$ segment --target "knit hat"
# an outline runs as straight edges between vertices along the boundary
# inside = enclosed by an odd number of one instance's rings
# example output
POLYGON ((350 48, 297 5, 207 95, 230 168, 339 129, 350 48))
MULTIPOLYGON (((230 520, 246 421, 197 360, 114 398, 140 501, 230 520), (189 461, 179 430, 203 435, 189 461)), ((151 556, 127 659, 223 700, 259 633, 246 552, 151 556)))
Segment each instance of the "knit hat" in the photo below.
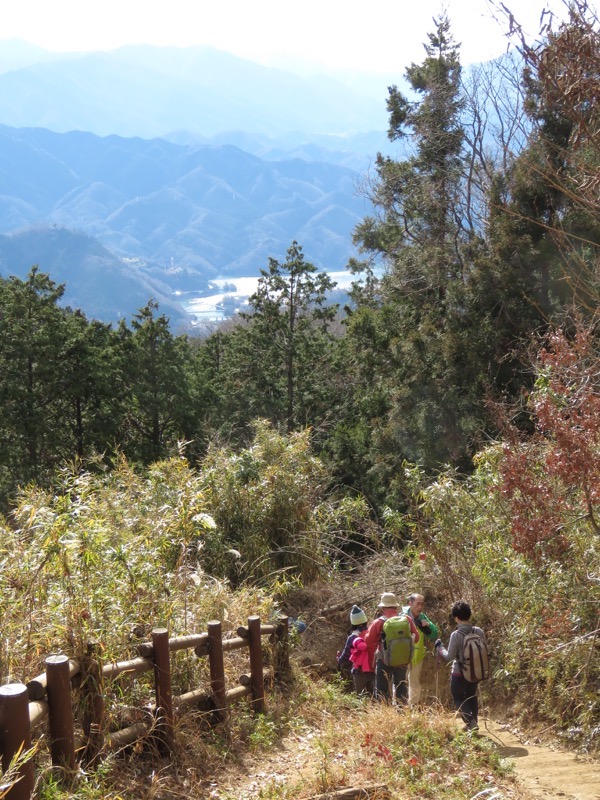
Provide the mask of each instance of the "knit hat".
POLYGON ((356 605, 354 605, 351 610, 350 615, 350 621, 352 625, 358 625, 367 623, 367 617, 364 611, 356 605))
POLYGON ((389 592, 381 594, 381 599, 379 605, 378 603, 378 608, 382 608, 399 607, 399 604, 394 594, 389 592))

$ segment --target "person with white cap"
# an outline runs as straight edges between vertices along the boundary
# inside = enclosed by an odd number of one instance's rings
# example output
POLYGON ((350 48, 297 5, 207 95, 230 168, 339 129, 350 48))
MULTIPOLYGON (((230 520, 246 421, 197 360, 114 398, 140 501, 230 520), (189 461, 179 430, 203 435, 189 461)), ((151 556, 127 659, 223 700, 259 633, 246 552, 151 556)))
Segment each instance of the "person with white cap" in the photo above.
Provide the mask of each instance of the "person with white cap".
MULTIPOLYGON (((383 626, 387 619, 398 616, 400 605, 392 592, 386 592, 381 595, 381 599, 377 607, 381 614, 373 621, 364 637, 375 670, 375 695, 377 699, 391 701, 394 687, 397 700, 407 704, 408 698, 407 673, 408 662, 406 665, 392 666, 384 663, 384 653, 382 642, 383 626)), ((410 633, 414 644, 419 641, 419 632, 411 618, 407 616, 410 633)))
POLYGON ((409 696, 408 701, 410 706, 419 704, 421 693, 421 684, 420 679, 423 663, 426 656, 426 638, 433 642, 439 637, 439 629, 424 612, 425 599, 423 595, 415 592, 410 594, 407 599, 407 605, 403 607, 402 612, 412 618, 420 633, 419 641, 415 645, 408 675, 409 696))
POLYGON ((342 670, 346 665, 351 667, 351 674, 354 690, 358 695, 365 694, 373 694, 374 686, 374 676, 368 656, 368 651, 363 637, 368 627, 366 613, 355 604, 350 611, 350 621, 353 628, 346 641, 344 648, 337 658, 338 665, 342 670))

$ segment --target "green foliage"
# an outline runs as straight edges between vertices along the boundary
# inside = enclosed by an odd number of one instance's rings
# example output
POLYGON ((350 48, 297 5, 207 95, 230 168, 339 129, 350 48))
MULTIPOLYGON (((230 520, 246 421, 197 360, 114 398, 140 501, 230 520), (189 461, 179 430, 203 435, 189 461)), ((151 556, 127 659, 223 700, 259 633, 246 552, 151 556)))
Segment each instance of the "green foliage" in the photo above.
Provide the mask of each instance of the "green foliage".
POLYGON ((367 553, 381 550, 385 541, 381 526, 374 521, 372 511, 364 495, 352 496, 328 497, 315 510, 315 517, 319 527, 323 532, 322 548, 329 558, 331 568, 342 569, 361 564, 367 553))
POLYGON ((190 357, 185 338, 174 338, 169 328, 168 319, 163 315, 156 316, 158 305, 151 300, 147 306, 139 311, 133 318, 131 331, 122 326, 120 331, 125 353, 127 385, 132 395, 128 412, 128 422, 131 434, 122 446, 127 454, 146 463, 165 457, 172 451, 183 430, 190 394, 185 366, 190 357))
POLYGON ((60 446, 61 428, 67 428, 67 409, 64 396, 65 378, 62 359, 67 347, 67 337, 64 324, 65 316, 56 304, 65 291, 34 267, 25 282, 14 278, 0 281, 0 402, 2 406, 0 449, 5 483, 13 470, 22 481, 47 479, 49 471, 63 452, 60 446), (58 425, 47 425, 48 419, 58 419, 58 425))
MULTIPOLYGON (((243 316, 250 322, 246 329, 250 358, 245 367, 253 373, 254 392, 270 397, 270 407, 261 416, 268 416, 275 424, 284 422, 288 433, 302 426, 310 425, 319 406, 321 388, 315 378, 324 374, 332 341, 327 329, 336 312, 336 307, 326 305, 327 294, 335 285, 325 273, 318 273, 314 265, 306 261, 300 245, 294 241, 289 249, 284 264, 270 258, 268 270, 262 270, 256 291, 249 300, 251 312, 243 316)), ((247 386, 251 393, 253 386, 247 386)))
POLYGON ((285 437, 273 430, 268 423, 259 421, 255 425, 255 435, 252 445, 236 454, 225 448, 211 447, 204 462, 203 472, 210 509, 217 526, 214 535, 206 538, 205 555, 208 570, 218 574, 225 574, 233 581, 274 579, 281 572, 307 580, 318 574, 323 565, 322 532, 318 524, 317 509, 327 486, 328 477, 322 463, 311 454, 309 430, 285 437))
POLYGON ((113 454, 120 450, 143 464, 177 451, 177 441, 191 436, 198 430, 191 406, 198 395, 186 339, 172 336, 165 316, 156 316, 157 305, 151 302, 134 317, 131 331, 123 322, 118 331, 96 322, 89 322, 81 313, 58 307, 64 290, 34 266, 25 282, 14 278, 0 281, 0 400, 3 410, 0 426, 0 501, 5 507, 18 486, 33 480, 41 485, 50 486, 56 469, 79 458, 91 462, 99 452, 113 454))
POLYGON ((597 96, 599 91, 600 39, 597 16, 584 0, 569 3, 569 17, 536 46, 521 41, 519 49, 525 65, 522 76, 525 93, 525 108, 532 128, 525 147, 513 160, 504 176, 505 197, 494 206, 493 221, 500 250, 513 268, 518 263, 515 278, 526 288, 528 298, 543 319, 554 318, 564 304, 574 302, 580 310, 594 311, 598 305, 597 277, 600 224, 597 184, 598 154, 599 150, 597 96))
POLYGON ((267 749, 273 746, 280 736, 281 732, 275 721, 262 715, 255 718, 253 729, 249 736, 249 741, 251 748, 258 749, 267 749))
MULTIPOLYGON (((40 672, 41 662, 51 651, 82 657, 89 641, 100 641, 105 658, 118 660, 137 637, 147 637, 152 627, 167 627, 173 635, 204 630, 208 619, 225 619, 232 599, 226 584, 205 573, 202 567, 202 543, 214 526, 202 478, 191 471, 185 459, 177 458, 154 465, 145 475, 136 473, 123 458, 112 472, 104 474, 64 470, 61 485, 53 495, 32 486, 22 493, 10 524, 3 524, 0 548, 0 607, 5 645, 0 662, 2 678, 24 679, 40 672)), ((273 603, 257 589, 238 594, 240 622, 246 622, 241 609, 268 617, 273 603)))
POLYGON ((461 116, 464 103, 460 87, 461 65, 446 16, 435 21, 435 31, 429 35, 424 62, 409 66, 405 75, 418 97, 416 102, 405 98, 395 86, 389 91, 390 139, 411 139, 412 149, 402 162, 378 155, 371 197, 380 215, 367 218, 356 228, 355 239, 364 251, 383 259, 387 269, 381 284, 382 301, 377 309, 358 310, 348 329, 348 337, 360 336, 360 347, 364 349, 370 335, 369 360, 383 367, 370 386, 382 387, 385 405, 371 423, 374 432, 373 467, 384 478, 405 459, 424 464, 429 470, 448 462, 465 467, 487 421, 480 400, 486 389, 485 365, 489 350, 482 346, 479 330, 480 317, 470 304, 469 279, 475 258, 479 256, 476 232, 467 223, 469 216, 463 195, 463 178, 474 155, 465 149, 465 133, 461 116))
MULTIPOLYGON (((488 151, 488 119, 497 117, 503 132, 518 128, 518 74, 498 70, 485 98, 471 99, 466 114, 458 50, 451 39, 448 20, 441 17, 429 37, 424 62, 410 65, 405 74, 418 99, 410 101, 392 86, 387 100, 390 114, 389 138, 406 143, 401 160, 379 155, 368 193, 379 214, 365 219, 355 230, 356 243, 374 260, 380 259, 387 269, 378 291, 355 295, 358 307, 351 312, 343 353, 355 395, 351 407, 341 408, 336 427, 327 444, 342 478, 366 491, 378 506, 401 503, 390 482, 404 458, 423 465, 431 473, 448 463, 469 472, 473 453, 484 439, 499 433, 486 401, 499 395, 515 397, 531 388, 524 349, 534 331, 544 330, 572 299, 589 311, 596 309, 598 260, 597 129, 598 24, 583 2, 570 6, 570 18, 543 46, 524 49, 528 119, 521 142, 500 140, 496 152, 488 151), (503 109, 503 81, 508 76, 509 113, 503 109)), ((521 425, 528 429, 528 414, 521 415, 521 425)))
POLYGON ((522 696, 529 716, 532 709, 572 735, 577 731, 583 744, 590 746, 600 718, 595 687, 598 680, 598 604, 596 588, 600 573, 600 553, 596 526, 597 504, 594 470, 600 446, 597 435, 597 357, 595 343, 580 332, 570 345, 560 334, 549 338, 549 349, 542 352, 536 392, 530 398, 530 408, 535 411, 539 434, 524 441, 515 429, 505 442, 478 454, 476 472, 466 480, 448 471, 427 487, 417 485, 418 541, 434 559, 435 571, 427 579, 449 602, 464 596, 474 605, 478 620, 490 632, 497 689, 503 686, 518 703, 522 696))

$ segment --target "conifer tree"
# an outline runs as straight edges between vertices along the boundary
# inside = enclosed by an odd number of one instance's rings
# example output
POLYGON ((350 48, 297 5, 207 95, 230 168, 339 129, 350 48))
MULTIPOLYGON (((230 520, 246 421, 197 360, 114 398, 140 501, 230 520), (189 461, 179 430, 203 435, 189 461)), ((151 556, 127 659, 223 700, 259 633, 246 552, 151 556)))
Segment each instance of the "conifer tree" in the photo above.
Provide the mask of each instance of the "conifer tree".
POLYGON ((569 16, 556 30, 548 29, 543 42, 532 45, 521 39, 519 49, 525 64, 523 79, 526 101, 525 107, 532 128, 526 145, 516 158, 505 179, 504 197, 496 204, 495 223, 506 239, 519 244, 529 284, 528 291, 530 302, 537 307, 546 325, 570 301, 593 312, 597 307, 600 297, 597 287, 598 251, 600 240, 600 211, 598 177, 600 130, 597 98, 600 91, 600 31, 598 18, 585 0, 576 0, 569 4, 569 16))
POLYGON ((0 404, 2 411, 0 422, 0 461, 5 477, 4 484, 10 489, 21 483, 48 478, 51 468, 56 465, 65 435, 66 407, 64 396, 65 365, 63 360, 67 339, 66 312, 57 305, 64 292, 64 287, 57 285, 45 274, 33 267, 24 281, 13 277, 0 282, 0 404))
POLYGON ((387 270, 382 282, 382 303, 394 310, 385 314, 394 321, 388 344, 388 390, 391 406, 378 432, 381 452, 397 453, 395 463, 404 456, 431 466, 449 461, 465 465, 482 420, 478 402, 481 395, 479 359, 472 356, 479 343, 473 337, 466 294, 475 237, 460 202, 465 162, 460 84, 461 70, 458 49, 451 36, 449 21, 445 15, 435 21, 435 29, 425 47, 425 60, 408 68, 405 74, 417 100, 406 98, 394 85, 389 89, 388 108, 390 114, 389 139, 411 141, 411 154, 401 161, 378 155, 372 197, 379 216, 366 218, 356 230, 355 239, 364 251, 382 260, 387 270))
POLYGON ((283 423, 288 432, 313 423, 317 412, 324 402, 319 376, 324 374, 332 339, 327 327, 336 314, 337 306, 327 304, 327 294, 336 284, 324 273, 318 273, 316 267, 305 259, 301 246, 295 240, 288 250, 284 263, 270 257, 267 271, 262 269, 256 292, 249 299, 250 313, 244 315, 249 324, 240 338, 242 362, 237 364, 245 371, 247 379, 246 388, 255 399, 258 416, 265 416, 279 424, 283 423))
POLYGON ((69 459, 76 457, 81 459, 97 453, 112 451, 119 446, 125 413, 124 392, 123 356, 117 335, 110 325, 95 321, 88 321, 80 311, 67 313, 65 321, 67 337, 63 359, 63 394, 67 405, 68 425, 65 431, 63 457, 69 459))
POLYGON ((126 371, 130 396, 128 413, 129 429, 125 451, 147 463, 165 456, 183 434, 184 420, 189 411, 190 391, 186 366, 191 358, 186 339, 174 337, 170 330, 168 318, 162 314, 157 316, 158 304, 152 300, 132 318, 132 331, 122 325, 120 331, 125 355, 126 371))

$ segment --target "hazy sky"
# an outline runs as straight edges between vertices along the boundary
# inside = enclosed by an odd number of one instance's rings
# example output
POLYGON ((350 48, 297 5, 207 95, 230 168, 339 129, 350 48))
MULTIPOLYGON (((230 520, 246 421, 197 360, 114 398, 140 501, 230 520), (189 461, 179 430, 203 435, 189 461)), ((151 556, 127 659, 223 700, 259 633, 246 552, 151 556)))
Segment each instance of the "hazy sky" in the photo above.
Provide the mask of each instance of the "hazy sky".
MULTIPOLYGON (((383 73, 400 69, 423 57, 422 44, 432 27, 431 19, 442 10, 442 0, 269 0, 91 0, 0 0, 0 39, 22 38, 53 51, 105 50, 132 43, 187 46, 205 44, 265 63, 282 65, 282 59, 306 59, 330 68, 351 69, 383 73)), ((507 49, 501 26, 495 21, 488 0, 446 0, 445 5, 453 24, 455 39, 462 43, 462 64, 491 59, 507 49)), ((564 15, 564 0, 504 0, 527 30, 537 31, 541 11, 547 4, 564 15)))

